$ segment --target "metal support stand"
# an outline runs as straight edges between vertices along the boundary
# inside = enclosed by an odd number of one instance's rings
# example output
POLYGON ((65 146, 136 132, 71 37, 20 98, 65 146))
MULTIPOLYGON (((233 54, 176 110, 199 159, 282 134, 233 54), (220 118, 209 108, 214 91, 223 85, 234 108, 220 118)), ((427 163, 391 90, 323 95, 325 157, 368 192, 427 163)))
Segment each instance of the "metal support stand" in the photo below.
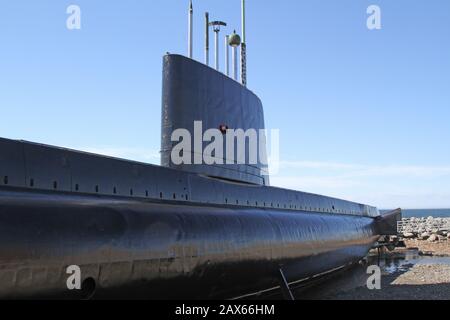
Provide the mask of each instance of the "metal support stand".
POLYGON ((284 299, 290 301, 294 301, 295 299, 290 289, 285 276, 281 268, 279 270, 279 274, 280 286, 284 299))
POLYGON ((381 263, 381 257, 382 253, 381 251, 381 247, 379 247, 377 248, 378 254, 377 261, 379 267, 381 263))

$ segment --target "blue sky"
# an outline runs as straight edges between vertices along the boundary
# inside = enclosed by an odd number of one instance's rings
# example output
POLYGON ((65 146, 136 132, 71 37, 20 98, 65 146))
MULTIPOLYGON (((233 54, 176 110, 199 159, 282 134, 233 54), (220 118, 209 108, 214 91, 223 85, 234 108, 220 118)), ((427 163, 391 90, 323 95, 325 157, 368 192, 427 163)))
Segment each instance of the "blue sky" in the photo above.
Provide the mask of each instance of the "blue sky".
MULTIPOLYGON (((265 107, 267 128, 281 130, 281 172, 271 180, 274 185, 334 196, 375 205, 381 208, 435 208, 450 207, 450 36, 450 2, 446 0, 300 0, 281 0, 275 2, 248 0, 248 23, 247 27, 249 87, 262 98, 265 107), (366 8, 372 4, 380 6, 382 14, 382 29, 369 31, 366 26, 366 8)), ((33 141, 96 152, 158 164, 160 141, 161 57, 166 52, 186 54, 187 0, 94 0, 13 0, 0 0, 0 137, 33 141), (80 5, 82 29, 70 31, 66 28, 66 8, 71 4, 80 5)), ((240 0, 195 0, 195 58, 203 61, 203 13, 208 10, 212 18, 229 22, 228 32, 240 28, 240 0)))

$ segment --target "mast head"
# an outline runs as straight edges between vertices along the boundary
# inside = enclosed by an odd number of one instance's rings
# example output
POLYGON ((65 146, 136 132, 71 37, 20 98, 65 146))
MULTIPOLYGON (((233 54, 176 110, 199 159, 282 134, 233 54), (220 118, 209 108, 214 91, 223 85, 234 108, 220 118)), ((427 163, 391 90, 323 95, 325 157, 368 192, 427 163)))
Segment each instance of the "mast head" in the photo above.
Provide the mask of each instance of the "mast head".
POLYGON ((228 42, 231 47, 239 47, 241 43, 241 37, 234 31, 232 35, 230 35, 229 40, 228 42))
POLYGON ((214 21, 209 23, 209 26, 212 26, 214 31, 215 32, 219 32, 221 27, 225 27, 228 25, 224 22, 220 21, 214 21))

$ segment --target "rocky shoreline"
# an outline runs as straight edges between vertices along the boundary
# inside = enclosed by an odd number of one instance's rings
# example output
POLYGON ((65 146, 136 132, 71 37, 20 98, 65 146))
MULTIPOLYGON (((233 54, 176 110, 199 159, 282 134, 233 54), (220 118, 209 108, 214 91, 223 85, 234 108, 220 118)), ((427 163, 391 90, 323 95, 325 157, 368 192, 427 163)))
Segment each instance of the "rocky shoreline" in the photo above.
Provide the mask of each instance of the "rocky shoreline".
POLYGON ((420 254, 426 256, 450 256, 450 218, 437 218, 429 217, 427 218, 404 218, 399 224, 399 235, 404 241, 407 248, 412 249, 418 249, 420 254))
POLYGON ((398 223, 398 230, 399 234, 402 238, 410 240, 412 239, 425 241, 432 242, 441 242, 450 240, 450 218, 437 218, 430 217, 426 218, 406 218, 402 219, 402 221, 398 223))

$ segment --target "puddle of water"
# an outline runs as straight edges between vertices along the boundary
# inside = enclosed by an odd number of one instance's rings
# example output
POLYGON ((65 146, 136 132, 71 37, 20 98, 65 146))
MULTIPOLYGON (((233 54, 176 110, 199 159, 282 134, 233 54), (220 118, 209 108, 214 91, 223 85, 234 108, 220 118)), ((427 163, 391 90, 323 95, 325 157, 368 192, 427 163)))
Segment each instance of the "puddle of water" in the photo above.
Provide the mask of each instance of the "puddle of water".
POLYGON ((450 257, 425 257, 427 258, 423 258, 416 262, 420 265, 427 264, 434 264, 445 265, 449 265, 450 267, 450 257))
POLYGON ((401 253, 397 253, 393 256, 386 256, 379 258, 379 260, 377 256, 371 256, 369 260, 371 264, 378 264, 384 274, 391 275, 400 272, 406 272, 414 265, 450 265, 450 257, 437 257, 421 256, 417 250, 409 250, 401 253))

